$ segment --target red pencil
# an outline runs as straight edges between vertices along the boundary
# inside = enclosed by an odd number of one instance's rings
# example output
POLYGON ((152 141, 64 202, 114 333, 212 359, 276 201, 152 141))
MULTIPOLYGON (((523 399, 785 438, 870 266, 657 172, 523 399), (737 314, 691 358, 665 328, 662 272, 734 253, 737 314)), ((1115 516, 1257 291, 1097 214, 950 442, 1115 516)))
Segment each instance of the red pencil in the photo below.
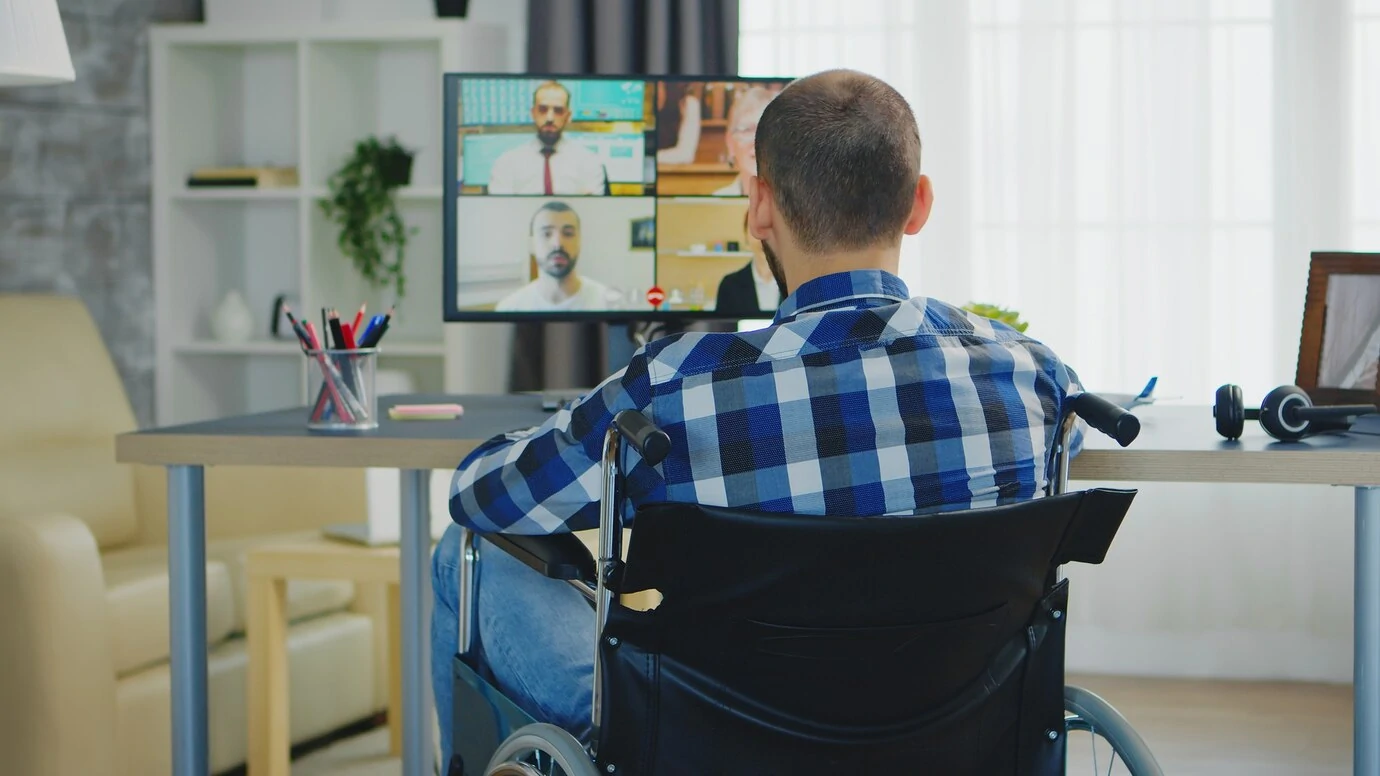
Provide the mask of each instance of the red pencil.
MULTIPOLYGON (((320 365, 326 389, 335 405, 337 414, 347 423, 353 422, 353 414, 345 402, 333 378, 329 362, 323 353, 318 352, 316 358, 320 365)), ((321 351, 321 342, 311 322, 306 322, 305 327, 312 340, 313 350, 321 351)))
POLYGON ((362 303, 355 317, 351 328, 353 332, 359 332, 364 318, 367 303, 362 303))

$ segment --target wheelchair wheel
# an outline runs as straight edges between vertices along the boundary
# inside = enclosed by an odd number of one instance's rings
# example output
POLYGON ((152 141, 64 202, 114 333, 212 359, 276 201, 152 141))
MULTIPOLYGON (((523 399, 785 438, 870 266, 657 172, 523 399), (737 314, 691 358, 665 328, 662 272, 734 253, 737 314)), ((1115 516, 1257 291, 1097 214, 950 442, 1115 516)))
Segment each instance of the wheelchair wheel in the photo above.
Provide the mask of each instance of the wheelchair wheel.
POLYGON ((516 730, 496 750, 485 772, 486 776, 599 776, 598 770, 580 743, 566 730, 548 723, 533 723, 516 730))
POLYGON ((1073 686, 1065 686, 1066 761, 1068 774, 1087 773, 1090 767, 1093 774, 1128 773, 1132 776, 1163 776, 1163 771, 1144 741, 1123 716, 1104 700, 1088 690, 1073 686), (1121 770, 1116 769, 1117 763, 1121 763, 1121 770))

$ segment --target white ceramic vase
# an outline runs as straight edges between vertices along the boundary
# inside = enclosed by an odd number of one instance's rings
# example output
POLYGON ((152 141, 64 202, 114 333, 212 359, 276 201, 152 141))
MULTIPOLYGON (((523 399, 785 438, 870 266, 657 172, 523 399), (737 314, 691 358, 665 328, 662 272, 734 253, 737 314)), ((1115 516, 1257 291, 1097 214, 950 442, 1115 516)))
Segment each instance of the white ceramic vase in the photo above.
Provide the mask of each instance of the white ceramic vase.
POLYGON ((211 322, 212 331, 217 340, 224 342, 241 343, 251 338, 254 328, 253 315, 242 295, 237 290, 231 290, 224 298, 214 312, 211 322))

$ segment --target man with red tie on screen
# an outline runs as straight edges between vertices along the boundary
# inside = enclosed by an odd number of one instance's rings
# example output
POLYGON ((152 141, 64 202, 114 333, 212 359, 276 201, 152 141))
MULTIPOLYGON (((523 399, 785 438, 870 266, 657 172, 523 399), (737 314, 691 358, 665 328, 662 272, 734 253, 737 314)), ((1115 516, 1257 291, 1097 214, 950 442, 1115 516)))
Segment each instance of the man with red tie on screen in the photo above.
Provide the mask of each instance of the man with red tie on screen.
POLYGON ((503 153, 495 162, 491 170, 487 193, 498 195, 602 195, 606 193, 606 174, 603 163, 597 155, 561 135, 572 114, 571 96, 566 87, 554 81, 540 83, 534 92, 531 113, 537 132, 536 137, 503 153))

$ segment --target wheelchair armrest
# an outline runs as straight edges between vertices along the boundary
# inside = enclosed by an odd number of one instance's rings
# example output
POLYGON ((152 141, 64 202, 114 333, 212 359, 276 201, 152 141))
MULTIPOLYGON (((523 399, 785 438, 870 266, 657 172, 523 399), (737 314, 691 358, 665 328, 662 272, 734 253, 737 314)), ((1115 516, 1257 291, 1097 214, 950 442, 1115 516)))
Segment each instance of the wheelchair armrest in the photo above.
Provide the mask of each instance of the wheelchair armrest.
POLYGON ((1133 490, 1106 488, 1095 488, 1085 491, 1056 551, 1055 560, 1057 565, 1075 562, 1091 564, 1102 564, 1113 539, 1130 508, 1137 491, 1133 490))
POLYGON ((481 534, 480 538, 502 550, 548 578, 563 580, 581 580, 593 583, 595 579, 595 562, 587 547, 572 533, 546 535, 481 534))

